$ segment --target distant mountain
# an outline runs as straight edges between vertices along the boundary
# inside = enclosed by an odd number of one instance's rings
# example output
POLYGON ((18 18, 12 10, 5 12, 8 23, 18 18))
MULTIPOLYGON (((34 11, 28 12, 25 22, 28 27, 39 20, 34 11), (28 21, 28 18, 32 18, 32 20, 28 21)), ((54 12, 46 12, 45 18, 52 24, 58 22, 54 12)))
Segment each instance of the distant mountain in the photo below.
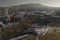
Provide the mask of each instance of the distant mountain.
POLYGON ((40 9, 44 10, 53 9, 53 10, 58 9, 60 8, 51 7, 49 6, 45 6, 41 4, 36 3, 38 4, 25 4, 14 6, 9 7, 7 8, 12 8, 24 10, 42 10, 40 9))

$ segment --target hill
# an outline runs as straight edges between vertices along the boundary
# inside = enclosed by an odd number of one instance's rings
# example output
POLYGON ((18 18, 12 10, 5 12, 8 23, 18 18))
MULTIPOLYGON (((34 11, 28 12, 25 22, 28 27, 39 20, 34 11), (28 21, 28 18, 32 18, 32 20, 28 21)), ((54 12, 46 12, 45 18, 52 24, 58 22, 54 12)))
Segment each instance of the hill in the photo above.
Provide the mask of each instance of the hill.
POLYGON ((54 7, 46 6, 41 4, 35 3, 37 4, 25 4, 19 5, 8 7, 9 8, 21 9, 24 10, 24 9, 27 10, 58 10, 60 8, 54 7))
POLYGON ((51 32, 53 33, 49 33, 42 37, 40 40, 60 40, 60 32, 51 32))

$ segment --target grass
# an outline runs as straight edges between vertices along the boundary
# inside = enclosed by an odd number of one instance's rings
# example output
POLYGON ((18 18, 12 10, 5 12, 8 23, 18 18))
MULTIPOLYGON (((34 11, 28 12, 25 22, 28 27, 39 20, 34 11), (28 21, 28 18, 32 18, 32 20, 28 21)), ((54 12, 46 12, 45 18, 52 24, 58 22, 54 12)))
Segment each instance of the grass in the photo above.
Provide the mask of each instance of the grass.
POLYGON ((34 35, 31 35, 28 37, 21 40, 36 40, 35 36, 34 35))
POLYGON ((53 33, 48 33, 39 39, 40 40, 60 40, 60 32, 51 32, 53 33))

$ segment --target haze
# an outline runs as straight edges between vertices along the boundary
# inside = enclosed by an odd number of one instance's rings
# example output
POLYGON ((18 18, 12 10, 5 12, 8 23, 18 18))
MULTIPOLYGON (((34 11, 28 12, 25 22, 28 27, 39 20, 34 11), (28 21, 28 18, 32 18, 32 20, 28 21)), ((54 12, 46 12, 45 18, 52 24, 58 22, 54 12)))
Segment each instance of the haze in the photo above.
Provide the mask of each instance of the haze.
POLYGON ((0 0, 0 7, 4 7, 16 5, 26 4, 33 3, 38 3, 48 6, 56 7, 60 7, 60 0, 0 0))

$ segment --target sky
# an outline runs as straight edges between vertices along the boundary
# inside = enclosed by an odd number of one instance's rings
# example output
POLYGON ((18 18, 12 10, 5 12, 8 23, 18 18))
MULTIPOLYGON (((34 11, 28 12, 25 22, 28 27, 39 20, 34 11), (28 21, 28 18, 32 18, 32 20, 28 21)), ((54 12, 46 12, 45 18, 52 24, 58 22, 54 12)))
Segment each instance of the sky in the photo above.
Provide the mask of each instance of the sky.
POLYGON ((0 0, 0 7, 4 7, 16 5, 26 4, 31 3, 38 3, 48 6, 56 7, 60 7, 60 0, 0 0))

